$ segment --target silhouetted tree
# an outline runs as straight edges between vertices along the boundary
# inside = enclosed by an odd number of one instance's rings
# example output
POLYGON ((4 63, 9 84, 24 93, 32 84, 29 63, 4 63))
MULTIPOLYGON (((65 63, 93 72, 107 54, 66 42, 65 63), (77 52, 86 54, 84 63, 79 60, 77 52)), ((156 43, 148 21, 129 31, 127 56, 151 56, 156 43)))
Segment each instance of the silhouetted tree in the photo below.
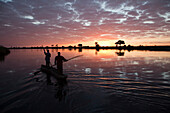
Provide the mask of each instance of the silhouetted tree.
POLYGON ((82 47, 82 44, 78 44, 78 47, 82 47))
POLYGON ((100 45, 99 46, 98 42, 95 42, 96 47, 97 49, 100 45))
POLYGON ((67 47, 72 48, 72 46, 70 45, 67 47))
POLYGON ((122 40, 118 40, 115 44, 117 45, 115 46, 120 45, 121 47, 121 44, 125 44, 126 43, 122 40))

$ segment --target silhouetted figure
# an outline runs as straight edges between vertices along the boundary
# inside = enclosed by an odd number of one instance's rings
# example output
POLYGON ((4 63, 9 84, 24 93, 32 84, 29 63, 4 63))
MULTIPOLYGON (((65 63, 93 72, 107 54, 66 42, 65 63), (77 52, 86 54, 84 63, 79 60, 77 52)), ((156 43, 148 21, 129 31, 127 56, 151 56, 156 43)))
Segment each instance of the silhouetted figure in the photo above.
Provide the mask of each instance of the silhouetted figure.
POLYGON ((49 52, 49 50, 47 50, 47 53, 44 49, 44 53, 46 56, 45 55, 46 66, 50 67, 49 66, 50 64, 50 60, 51 54, 49 52))
POLYGON ((69 61, 67 60, 62 56, 61 57, 60 52, 58 52, 58 56, 55 57, 55 61, 54 64, 57 65, 57 68, 60 74, 63 74, 63 61, 69 61))

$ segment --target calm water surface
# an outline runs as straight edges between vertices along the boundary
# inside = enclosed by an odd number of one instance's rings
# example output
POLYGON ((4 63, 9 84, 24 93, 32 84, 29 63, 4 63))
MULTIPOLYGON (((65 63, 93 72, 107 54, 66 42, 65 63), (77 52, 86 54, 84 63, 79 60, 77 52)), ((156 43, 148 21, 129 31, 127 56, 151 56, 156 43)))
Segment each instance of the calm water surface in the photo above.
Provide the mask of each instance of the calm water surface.
POLYGON ((50 80, 46 74, 40 72, 36 75, 33 74, 39 69, 41 64, 45 64, 43 50, 11 50, 11 53, 5 57, 5 60, 0 62, 0 112, 3 113, 138 113, 170 113, 170 52, 135 51, 129 52, 123 50, 121 54, 118 50, 101 50, 97 53, 96 50, 83 50, 81 53, 76 50, 50 50, 52 55, 51 62, 53 65, 54 59, 58 51, 66 58, 70 58, 79 55, 83 55, 83 56, 64 63, 64 74, 68 75, 67 81, 58 81, 51 77, 50 80))

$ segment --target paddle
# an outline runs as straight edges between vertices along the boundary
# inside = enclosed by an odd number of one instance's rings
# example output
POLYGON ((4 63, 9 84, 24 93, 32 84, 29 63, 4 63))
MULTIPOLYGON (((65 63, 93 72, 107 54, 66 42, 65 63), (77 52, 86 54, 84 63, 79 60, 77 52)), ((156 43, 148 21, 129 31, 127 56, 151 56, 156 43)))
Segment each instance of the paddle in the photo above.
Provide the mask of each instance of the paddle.
POLYGON ((77 58, 82 56, 84 55, 80 55, 73 57, 69 59, 67 59, 67 61, 77 58))
POLYGON ((39 71, 34 72, 34 75, 37 75, 40 71, 41 73, 41 70, 37 70, 39 71))

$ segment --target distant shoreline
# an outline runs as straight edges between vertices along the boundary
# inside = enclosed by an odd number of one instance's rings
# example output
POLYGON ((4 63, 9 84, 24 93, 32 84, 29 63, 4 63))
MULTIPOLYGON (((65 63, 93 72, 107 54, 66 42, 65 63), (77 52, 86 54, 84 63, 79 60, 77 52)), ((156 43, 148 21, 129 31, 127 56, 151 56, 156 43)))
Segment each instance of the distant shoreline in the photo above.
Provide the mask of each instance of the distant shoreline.
POLYGON ((170 46, 118 46, 120 47, 114 46, 104 46, 100 47, 90 46, 84 46, 80 47, 70 46, 66 47, 62 46, 63 47, 12 47, 7 49, 70 49, 68 50, 76 49, 80 49, 78 50, 85 49, 95 49, 97 50, 104 49, 104 50, 111 49, 126 50, 130 51, 135 50, 141 50, 156 51, 170 51, 170 46))

